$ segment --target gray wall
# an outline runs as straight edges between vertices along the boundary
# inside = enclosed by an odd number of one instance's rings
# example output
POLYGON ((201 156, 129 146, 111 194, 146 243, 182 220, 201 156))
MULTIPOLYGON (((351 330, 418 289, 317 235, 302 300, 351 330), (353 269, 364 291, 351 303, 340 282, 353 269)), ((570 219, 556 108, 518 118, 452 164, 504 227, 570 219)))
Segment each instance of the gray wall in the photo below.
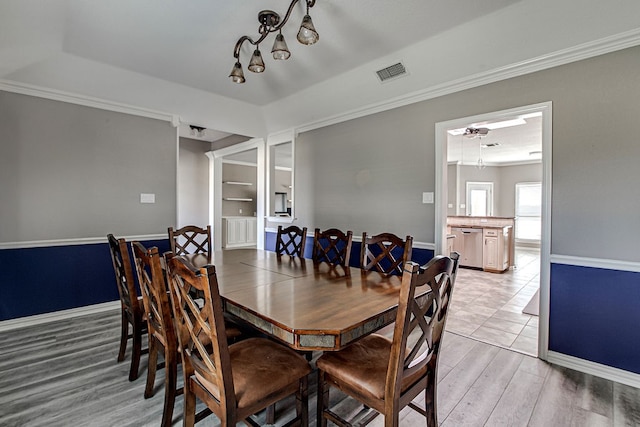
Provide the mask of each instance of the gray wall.
POLYGON ((410 233, 419 241, 433 241, 434 205, 421 204, 423 191, 433 191, 435 180, 433 167, 434 161, 433 143, 430 147, 426 142, 426 133, 434 131, 424 126, 425 121, 415 114, 415 108, 408 106, 300 134, 296 140, 296 214, 300 223, 311 229, 318 227, 322 229, 332 227, 351 230, 357 235, 365 231, 371 234, 390 232, 403 236, 410 233), (300 185, 299 178, 303 175, 307 175, 304 185, 300 185))
POLYGON ((0 181, 0 242, 18 242, 40 240, 101 237, 110 232, 119 235, 137 235, 165 233, 168 225, 175 223, 176 207, 176 130, 166 122, 0 91, 0 181), (156 204, 140 204, 140 193, 156 193, 156 204))
MULTIPOLYGON (((542 182, 542 163, 534 164, 493 167, 489 166, 479 171, 475 166, 448 165, 448 202, 453 204, 455 208, 448 209, 448 215, 456 215, 455 205, 466 204, 466 185, 467 181, 478 182, 494 182, 494 216, 500 216, 511 217, 515 215, 515 184, 525 182, 542 182), (456 188, 460 198, 456 201, 456 188)), ((458 209, 459 215, 466 215, 466 207, 458 209)))
POLYGON ((189 225, 196 225, 203 227, 209 223, 209 158, 204 154, 211 150, 211 143, 187 138, 179 138, 178 192, 179 196, 178 213, 178 227, 189 225))
POLYGON ((515 186, 517 183, 534 182, 542 182, 542 164, 528 164, 530 165, 506 166, 500 168, 500 183, 501 191, 500 198, 495 200, 501 216, 515 216, 515 186))
POLYGON ((437 98, 300 134, 296 141, 296 176, 309 175, 296 181, 296 212, 301 224, 324 227, 332 226, 370 232, 389 231, 403 235, 410 232, 418 241, 434 242, 434 205, 421 204, 421 191, 434 191, 435 123, 443 121, 549 101, 553 101, 553 132, 552 253, 557 254, 634 261, 640 261, 640 253, 637 249, 638 234, 628 232, 628 227, 637 224, 640 207, 640 170, 637 165, 640 154, 636 125, 640 114, 640 46, 437 98))

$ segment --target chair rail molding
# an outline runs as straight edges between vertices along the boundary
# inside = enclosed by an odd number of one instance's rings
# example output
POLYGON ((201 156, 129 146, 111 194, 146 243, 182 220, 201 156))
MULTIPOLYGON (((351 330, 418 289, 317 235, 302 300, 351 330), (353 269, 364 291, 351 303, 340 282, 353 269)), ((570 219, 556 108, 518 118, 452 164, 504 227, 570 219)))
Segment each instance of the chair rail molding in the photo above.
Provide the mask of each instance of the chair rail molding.
MULTIPOLYGON (((45 247, 81 245, 106 243, 107 239, 106 236, 82 238, 62 239, 15 242, 8 242, 0 243, 0 250, 11 249, 19 249, 45 247)), ((123 238, 124 238, 128 241, 132 241, 136 240, 143 241, 168 239, 166 232, 162 234, 143 235, 117 236, 123 238)))

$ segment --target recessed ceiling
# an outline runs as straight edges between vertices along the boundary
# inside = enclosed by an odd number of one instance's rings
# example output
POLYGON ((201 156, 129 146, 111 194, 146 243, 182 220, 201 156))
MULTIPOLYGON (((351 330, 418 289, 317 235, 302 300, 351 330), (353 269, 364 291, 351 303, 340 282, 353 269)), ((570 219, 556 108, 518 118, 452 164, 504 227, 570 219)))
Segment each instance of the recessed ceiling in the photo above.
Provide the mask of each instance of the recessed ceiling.
POLYGON ((275 61, 269 56, 274 37, 273 33, 264 42, 266 70, 261 75, 246 71, 252 50, 246 42, 240 55, 247 81, 244 85, 233 84, 228 77, 234 63, 233 50, 236 42, 243 34, 258 39, 258 11, 271 9, 284 16, 289 0, 257 0, 229 1, 215 0, 185 1, 119 0, 104 2, 70 0, 63 3, 67 5, 63 29, 62 50, 66 53, 202 90, 259 105, 264 105, 409 45, 514 3, 519 0, 486 0, 479 2, 452 0, 445 2, 430 0, 403 0, 401 5, 385 0, 352 1, 318 0, 310 12, 321 41, 311 46, 301 45, 294 39, 305 11, 303 1, 297 4, 283 32, 292 54, 288 61, 275 61))
POLYGON ((260 46, 265 58, 266 72, 257 75, 246 70, 252 48, 245 43, 240 56, 247 82, 239 86, 227 78, 235 61, 232 53, 237 40, 244 35, 257 37, 259 12, 267 8, 284 15, 290 0, 191 0, 187 1, 127 0, 94 1, 78 0, 3 0, 0 4, 0 81, 116 103, 176 115, 182 122, 242 135, 261 136, 362 109, 419 92, 438 88, 495 70, 509 69, 515 64, 529 64, 532 58, 553 58, 555 54, 626 36, 625 46, 638 44, 640 1, 624 0, 611 4, 597 0, 484 0, 478 3, 465 0, 404 0, 400 3, 386 0, 317 0, 310 13, 321 40, 310 47, 299 44, 294 37, 303 15, 304 3, 298 3, 283 31, 292 55, 287 61, 274 61, 270 56, 273 34, 260 46), (375 71, 397 63, 405 65, 409 75, 380 83, 375 71))

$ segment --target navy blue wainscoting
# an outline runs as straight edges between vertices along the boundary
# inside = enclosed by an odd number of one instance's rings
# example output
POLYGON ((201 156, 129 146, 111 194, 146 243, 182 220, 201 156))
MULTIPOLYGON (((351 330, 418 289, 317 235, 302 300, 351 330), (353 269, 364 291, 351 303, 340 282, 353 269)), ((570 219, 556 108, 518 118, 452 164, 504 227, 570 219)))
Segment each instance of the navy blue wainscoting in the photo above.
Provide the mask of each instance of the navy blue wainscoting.
MULTIPOLYGON (((0 321, 70 309, 117 300, 119 299, 110 253, 105 238, 105 243, 0 250, 0 316, 0 321)), ((141 242, 148 247, 157 246, 161 253, 170 249, 168 239, 141 242)))
MULTIPOLYGON (((423 265, 433 258, 434 254, 434 251, 429 249, 415 248, 412 249, 412 260, 418 264, 423 265)), ((352 245, 349 265, 353 267, 360 268, 361 242, 353 241, 352 245)), ((265 249, 267 250, 274 251, 277 234, 275 231, 265 231, 265 249)), ((305 258, 312 258, 313 236, 307 236, 305 243, 305 258)))
POLYGON ((549 350, 640 374, 640 273, 589 267, 551 264, 549 350))

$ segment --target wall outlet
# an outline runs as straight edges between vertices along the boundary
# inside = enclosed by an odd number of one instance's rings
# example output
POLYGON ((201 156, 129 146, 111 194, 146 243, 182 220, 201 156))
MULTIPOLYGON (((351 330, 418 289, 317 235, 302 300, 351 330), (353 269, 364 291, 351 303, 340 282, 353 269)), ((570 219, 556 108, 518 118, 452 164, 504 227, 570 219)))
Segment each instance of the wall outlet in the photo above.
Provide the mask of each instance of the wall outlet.
POLYGON ((243 214, 241 213, 243 212, 241 208, 239 210, 239 214, 243 214))

